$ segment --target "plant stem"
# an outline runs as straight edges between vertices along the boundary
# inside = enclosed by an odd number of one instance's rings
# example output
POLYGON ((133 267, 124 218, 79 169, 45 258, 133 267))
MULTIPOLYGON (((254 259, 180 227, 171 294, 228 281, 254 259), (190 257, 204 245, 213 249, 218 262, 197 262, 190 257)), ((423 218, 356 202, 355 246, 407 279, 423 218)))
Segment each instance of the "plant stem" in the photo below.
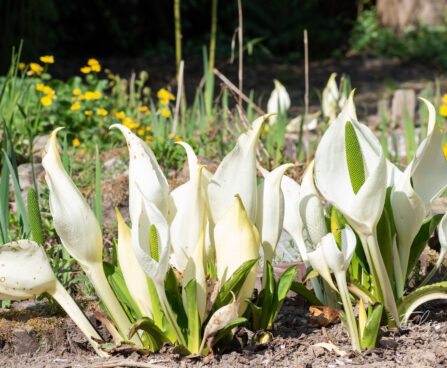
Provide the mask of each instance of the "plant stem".
POLYGON ((211 25, 211 36, 210 40, 209 61, 209 69, 210 73, 213 73, 213 71, 215 63, 215 50, 216 44, 217 22, 217 10, 218 0, 212 0, 212 4, 211 25))
POLYGON ((56 285, 55 290, 51 293, 52 297, 56 300, 78 327, 86 337, 94 349, 97 354, 101 357, 109 357, 109 354, 99 349, 99 345, 91 337, 101 340, 102 339, 78 306, 67 292, 59 281, 56 281, 56 285))
POLYGON ((174 16, 175 38, 175 52, 176 56, 177 74, 178 75, 181 59, 182 61, 182 51, 181 42, 182 38, 181 31, 181 26, 180 5, 180 0, 174 0, 174 16))
MULTIPOLYGON (((239 89, 243 94, 243 23, 242 8, 242 4, 241 0, 238 0, 238 12, 239 26, 238 30, 239 52, 239 64, 238 73, 239 89)), ((239 105, 242 109, 242 99, 239 95, 239 105)))
POLYGON ((360 351, 361 347, 360 342, 356 320, 354 315, 351 303, 346 281, 346 276, 345 272, 336 272, 335 276, 340 294, 343 304, 344 309, 346 316, 347 325, 349 333, 351 340, 353 350, 360 351))

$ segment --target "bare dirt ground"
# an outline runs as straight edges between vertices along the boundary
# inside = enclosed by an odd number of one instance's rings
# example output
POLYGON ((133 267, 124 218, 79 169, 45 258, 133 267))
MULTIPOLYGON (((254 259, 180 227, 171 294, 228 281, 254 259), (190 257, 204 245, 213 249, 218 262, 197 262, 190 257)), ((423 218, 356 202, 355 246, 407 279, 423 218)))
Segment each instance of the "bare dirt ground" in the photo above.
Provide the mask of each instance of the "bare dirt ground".
MULTIPOLYGON (((223 368, 238 367, 296 367, 311 368, 324 367, 333 368, 345 366, 354 367, 442 367, 447 365, 446 349, 447 345, 447 302, 435 302, 425 305, 422 312, 417 312, 407 326, 398 331, 383 331, 379 347, 356 353, 350 351, 350 341, 342 324, 339 323, 325 328, 316 328, 309 321, 309 306, 299 297, 287 299, 285 304, 274 327, 272 341, 264 344, 251 344, 246 342, 249 331, 243 329, 238 332, 233 344, 227 351, 217 355, 215 359, 204 358, 187 359, 171 352, 171 346, 165 346, 160 353, 142 356, 135 352, 121 354, 117 353, 109 359, 98 358, 90 351, 85 339, 67 317, 42 315, 32 318, 18 317, 0 318, 2 334, 0 338, 0 366, 6 368, 36 368, 57 367, 61 368, 152 367, 219 367, 223 368), (335 346, 337 351, 329 351, 317 345, 321 343, 335 346), (4 336, 5 323, 10 323, 11 332, 9 339, 4 336)), ((34 316, 31 311, 29 317, 34 316)))

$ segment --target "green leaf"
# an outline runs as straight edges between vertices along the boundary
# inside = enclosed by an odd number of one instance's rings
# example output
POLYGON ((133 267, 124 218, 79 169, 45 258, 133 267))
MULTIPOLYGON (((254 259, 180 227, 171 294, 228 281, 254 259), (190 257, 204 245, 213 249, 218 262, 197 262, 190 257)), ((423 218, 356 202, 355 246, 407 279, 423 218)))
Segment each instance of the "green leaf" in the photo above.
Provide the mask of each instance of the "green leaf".
POLYGON ((394 270, 392 248, 393 244, 391 243, 393 242, 390 218, 388 211, 386 207, 384 207, 383 211, 378 223, 377 228, 377 237, 378 243, 383 260, 394 294, 396 294, 395 292, 396 284, 395 286, 394 270))
POLYGON ((272 315, 269 324, 267 328, 271 329, 274 321, 275 321, 280 310, 283 302, 286 296, 290 289, 297 272, 297 264, 288 268, 279 279, 276 285, 275 292, 273 300, 272 315))
POLYGON ((261 329, 267 329, 270 323, 270 321, 274 312, 274 304, 275 284, 273 267, 268 260, 266 263, 266 269, 264 273, 265 280, 263 280, 264 287, 261 292, 258 299, 258 306, 262 307, 261 321, 260 326, 261 329))
POLYGON ((347 121, 345 127, 345 141, 346 159, 351 182, 352 188, 355 194, 360 190, 365 181, 365 173, 363 157, 358 139, 354 128, 351 122, 347 121))
POLYGON ((153 320, 148 317, 142 317, 136 321, 129 332, 129 339, 133 337, 137 330, 142 330, 146 332, 151 338, 150 342, 151 350, 155 351, 159 350, 163 343, 169 341, 167 337, 157 326, 153 320))
POLYGON ((184 308, 178 280, 172 268, 169 268, 165 278, 165 284, 166 296, 174 314, 175 314, 177 322, 183 333, 186 333, 188 326, 188 319, 184 308))
POLYGON ((17 206, 17 212, 25 235, 30 233, 30 227, 27 214, 21 193, 20 186, 19 182, 14 169, 8 157, 4 150, 4 159, 8 167, 12 177, 13 183, 14 193, 17 206))
POLYGON ((361 284, 359 280, 351 279, 349 284, 348 287, 349 291, 358 298, 362 298, 364 302, 374 303, 378 303, 379 301, 377 297, 378 296, 373 295, 370 291, 361 284))
POLYGON ((257 261, 257 259, 253 259, 245 262, 240 266, 222 286, 217 297, 215 302, 211 310, 210 315, 220 308, 230 303, 233 299, 231 292, 232 290, 237 297, 239 292, 243 285, 249 273, 257 261))
POLYGON ((28 215, 30 223, 31 232, 33 240, 37 242, 40 245, 44 245, 44 238, 40 210, 36 193, 33 187, 28 190, 27 199, 28 215))
POLYGON ((195 279, 192 279, 184 288, 186 296, 187 305, 188 323, 188 336, 187 343, 189 351, 194 354, 199 352, 201 340, 200 336, 201 334, 201 327, 199 314, 198 310, 197 299, 197 283, 195 279))
POLYGON ((245 300, 250 308, 251 316, 252 330, 255 331, 262 329, 261 326, 262 307, 255 305, 251 299, 247 298, 245 300))
POLYGON ((133 322, 142 317, 140 310, 136 304, 127 288, 124 278, 120 269, 107 262, 103 262, 103 266, 105 274, 110 285, 122 307, 130 321, 133 322))
POLYGON ((407 278, 416 265, 425 246, 433 234, 442 217, 442 214, 437 214, 431 218, 427 219, 423 222, 421 227, 412 244, 410 250, 410 254, 408 264, 407 274, 406 276, 407 278))
POLYGON ((324 304, 306 287, 303 283, 292 281, 290 288, 292 291, 300 295, 306 299, 309 303, 310 305, 319 306, 323 306, 324 304))
POLYGON ((418 288, 414 291, 408 295, 403 297, 398 300, 397 305, 400 318, 402 323, 405 323, 408 319, 413 311, 419 306, 424 303, 431 300, 442 299, 447 299, 447 281, 445 281, 418 288))
POLYGON ((380 304, 378 304, 369 315, 363 334, 361 344, 362 348, 367 349, 371 348, 376 346, 377 338, 379 330, 382 317, 383 310, 383 306, 380 304))
POLYGON ((1 172, 0 185, 0 227, 2 239, 2 244, 10 242, 9 223, 9 169, 7 165, 3 165, 1 172))

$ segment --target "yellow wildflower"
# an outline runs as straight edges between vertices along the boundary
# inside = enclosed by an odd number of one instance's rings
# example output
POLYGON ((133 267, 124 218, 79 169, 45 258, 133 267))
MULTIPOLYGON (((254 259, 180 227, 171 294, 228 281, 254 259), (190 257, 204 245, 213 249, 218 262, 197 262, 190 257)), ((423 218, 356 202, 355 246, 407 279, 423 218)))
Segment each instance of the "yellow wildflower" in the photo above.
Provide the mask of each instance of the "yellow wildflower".
POLYGON ((173 133, 171 133, 168 135, 169 139, 172 139, 174 137, 173 133))
POLYGON ((48 95, 54 95, 54 91, 51 87, 47 86, 44 86, 42 90, 43 92, 44 93, 48 95))
POLYGON ((149 126, 147 126, 146 129, 146 131, 151 131, 151 127, 149 126))
POLYGON ((138 128, 138 124, 134 122, 132 118, 127 117, 123 119, 122 124, 128 128, 132 130, 138 128))
POLYGON ((92 116, 93 115, 93 111, 91 110, 87 110, 83 113, 87 116, 92 116))
POLYGON ((99 64, 98 60, 94 58, 90 58, 87 62, 87 65, 91 67, 91 66, 98 65, 99 65, 99 64))
POLYGON ((52 100, 51 96, 45 95, 47 96, 42 97, 40 100, 42 105, 45 106, 50 106, 52 104, 52 100))
POLYGON ((89 74, 91 71, 91 67, 87 66, 85 66, 81 68, 80 71, 85 74, 89 74))
POLYGON ((167 89, 161 88, 157 93, 157 97, 161 100, 175 100, 175 98, 173 94, 166 90, 167 89))
POLYGON ((77 101, 71 105, 70 109, 73 110, 78 110, 80 109, 80 105, 79 101, 77 101))
POLYGON ((101 70, 101 66, 99 64, 95 64, 91 66, 91 70, 95 72, 100 72, 101 70))
POLYGON ((176 136, 175 137, 175 141, 178 142, 182 142, 183 141, 180 137, 176 136))
POLYGON ((88 91, 86 92, 85 93, 85 99, 90 100, 95 99, 99 99, 101 96, 101 92, 92 91, 88 91))
POLYGON ((36 91, 43 91, 45 87, 45 85, 41 83, 36 84, 36 88, 35 86, 36 91))
POLYGON ((153 141, 153 137, 152 136, 148 136, 145 138, 145 142, 148 143, 152 142, 153 141))
POLYGON ((20 70, 22 70, 26 68, 26 64, 22 62, 20 62, 18 68, 20 70))
POLYGON ((72 96, 72 101, 76 101, 78 99, 74 96, 72 96))
POLYGON ((103 108, 101 108, 97 110, 97 114, 101 116, 107 116, 108 112, 103 108))
POLYGON ((36 74, 36 75, 40 75, 42 73, 43 69, 41 65, 37 63, 30 63, 30 71, 29 71, 31 75, 36 74))
POLYGON ((78 147, 80 144, 80 142, 78 138, 74 138, 72 141, 72 145, 75 147, 78 147))
POLYGON ((149 113, 149 110, 147 106, 141 106, 140 109, 141 112, 145 112, 149 113))
POLYGON ((145 129, 144 128, 140 128, 139 130, 138 128, 137 134, 141 136, 143 136, 145 133, 145 129))
POLYGON ((78 95, 78 97, 79 100, 84 100, 85 98, 86 97, 82 94, 78 95))
POLYGON ((72 93, 76 96, 81 94, 81 90, 77 88, 78 89, 74 89, 72 93))
POLYGON ((162 108, 161 111, 161 115, 166 118, 170 117, 171 113, 170 110, 166 109, 167 108, 162 108))
POLYGON ((447 105, 447 92, 442 98, 442 100, 443 104, 447 105))
POLYGON ((123 111, 119 111, 121 112, 118 112, 115 114, 116 118, 120 119, 124 119, 125 117, 125 112, 123 111))
POLYGON ((47 64, 51 64, 54 63, 54 57, 51 55, 40 56, 40 61, 47 64))
POLYGON ((440 111, 439 111, 442 116, 447 116, 447 105, 443 105, 440 107, 440 111))
POLYGON ((163 105, 167 105, 169 102, 170 101, 166 98, 162 99, 161 98, 160 103, 163 105))

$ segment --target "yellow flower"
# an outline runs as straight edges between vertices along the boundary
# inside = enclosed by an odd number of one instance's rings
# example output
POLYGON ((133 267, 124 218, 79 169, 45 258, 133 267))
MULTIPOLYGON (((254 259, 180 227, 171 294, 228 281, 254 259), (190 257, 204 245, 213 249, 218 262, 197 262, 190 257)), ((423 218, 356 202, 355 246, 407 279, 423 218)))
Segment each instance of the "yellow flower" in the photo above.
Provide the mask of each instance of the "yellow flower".
POLYGON ((52 104, 52 100, 51 96, 45 95, 47 96, 42 97, 40 100, 42 105, 45 106, 50 106, 52 104))
POLYGON ((51 64, 54 63, 54 57, 50 55, 40 56, 40 61, 47 64, 51 64))
POLYGON ((147 126, 146 129, 146 131, 151 131, 151 127, 149 126, 147 126))
POLYGON ((20 70, 22 70, 26 68, 26 64, 22 62, 20 62, 18 68, 20 70))
POLYGON ((97 110, 97 114, 101 116, 107 116, 108 112, 103 108, 101 108, 97 110))
POLYGON ((442 116, 447 116, 447 105, 443 105, 440 107, 440 111, 439 111, 442 116))
POLYGON ((94 58, 90 58, 87 62, 87 65, 90 66, 99 65, 99 64, 98 60, 94 58))
POLYGON ((81 93, 78 97, 79 100, 84 100, 85 98, 86 97, 82 94, 81 93))
POLYGON ((172 139, 174 137, 173 133, 171 133, 168 135, 169 139, 172 139))
POLYGON ((100 72, 101 70, 101 66, 99 64, 95 64, 91 66, 91 70, 95 72, 100 72))
POLYGON ((44 91, 45 85, 41 83, 36 84, 36 88, 35 86, 36 91, 44 91))
POLYGON ((176 136, 175 137, 175 141, 178 142, 182 142, 183 141, 180 137, 176 136))
POLYGON ((142 112, 150 113, 150 111, 147 106, 141 106, 140 109, 141 113, 142 112))
POLYGON ((41 65, 37 63, 30 63, 30 74, 33 75, 33 74, 40 75, 42 73, 43 69, 41 65))
POLYGON ((145 133, 145 129, 144 128, 140 128, 139 130, 138 128, 137 134, 141 136, 143 136, 145 133))
POLYGON ((153 141, 153 137, 152 136, 148 136, 145 138, 145 142, 148 143, 152 142, 153 141))
POLYGON ((93 111, 91 110, 87 110, 83 113, 87 116, 92 116, 93 115, 93 111))
POLYGON ((446 104, 447 106, 447 92, 442 98, 443 105, 444 104, 446 104))
POLYGON ((72 93, 76 96, 81 94, 81 90, 79 89, 74 89, 72 93))
POLYGON ((72 145, 75 147, 78 147, 80 144, 80 142, 78 138, 74 138, 72 141, 72 145))
POLYGON ((167 89, 161 88, 157 93, 157 97, 161 100, 175 100, 175 98, 173 94, 166 90, 167 89))
POLYGON ((74 96, 72 96, 72 101, 76 101, 78 99, 74 96))
POLYGON ((80 71, 85 74, 89 74, 91 71, 91 67, 87 66, 85 66, 81 68, 80 71))
POLYGON ((90 100, 95 99, 99 99, 101 96, 101 92, 100 92, 89 91, 85 92, 85 99, 90 100))
POLYGON ((71 105, 70 109, 73 110, 79 110, 80 108, 80 103, 77 101, 71 105))
POLYGON ((128 128, 132 130, 138 128, 138 124, 134 122, 132 118, 127 117, 123 119, 122 124, 128 128))
POLYGON ((167 105, 169 101, 168 100, 167 98, 164 98, 160 100, 160 103, 163 105, 167 105))
POLYGON ((55 94, 53 89, 52 88, 48 86, 44 86, 42 90, 43 92, 44 93, 48 95, 54 96, 54 94, 55 94))
POLYGON ((120 119, 124 119, 125 117, 125 112, 123 111, 119 111, 121 112, 118 112, 115 114, 116 118, 120 119))
POLYGON ((166 109, 167 108, 162 108, 161 111, 161 115, 166 118, 170 117, 171 113, 170 110, 166 109))

